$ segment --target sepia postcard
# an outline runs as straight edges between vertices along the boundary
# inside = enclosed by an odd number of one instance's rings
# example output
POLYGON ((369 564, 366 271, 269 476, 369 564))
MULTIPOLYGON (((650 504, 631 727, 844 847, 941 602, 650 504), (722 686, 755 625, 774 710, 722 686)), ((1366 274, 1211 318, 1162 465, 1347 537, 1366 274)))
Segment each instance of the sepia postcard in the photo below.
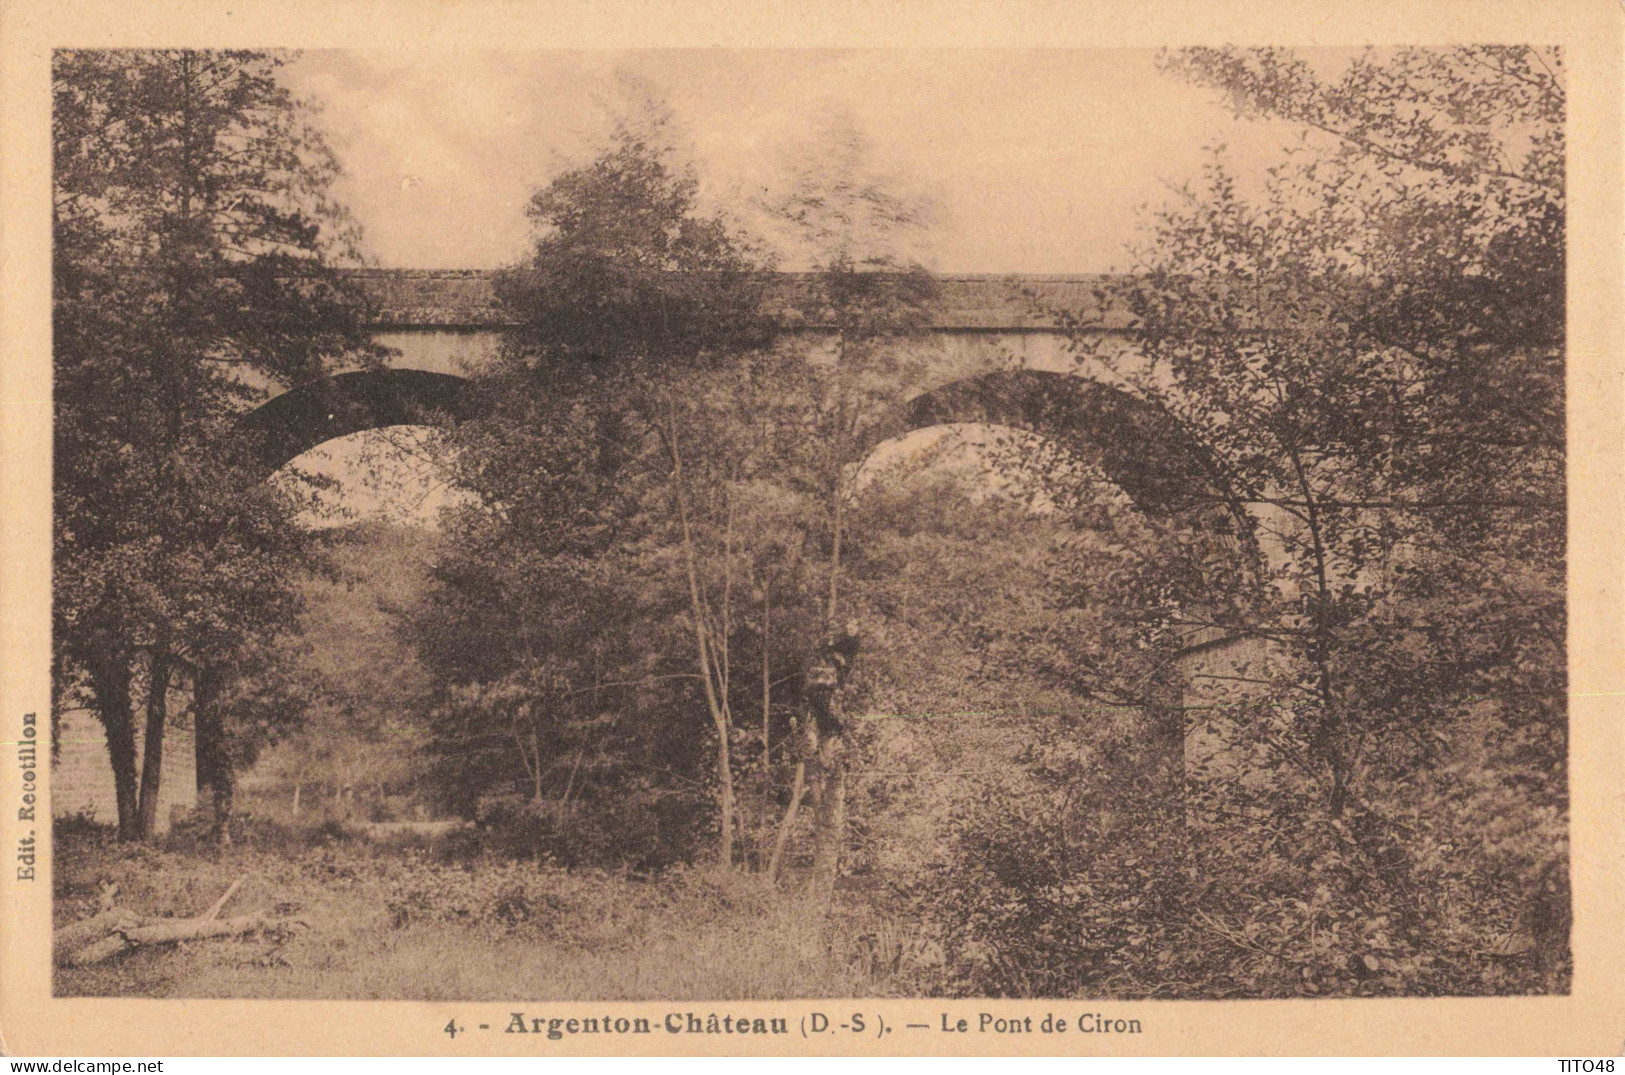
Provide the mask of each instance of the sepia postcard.
POLYGON ((1625 1049, 1622 701, 1622 7, 1609 1, 1312 4, 311 2, 136 4, 0 1, 0 648, 0 1050, 10 1055, 1561 1054, 1607 1072, 1625 1049))

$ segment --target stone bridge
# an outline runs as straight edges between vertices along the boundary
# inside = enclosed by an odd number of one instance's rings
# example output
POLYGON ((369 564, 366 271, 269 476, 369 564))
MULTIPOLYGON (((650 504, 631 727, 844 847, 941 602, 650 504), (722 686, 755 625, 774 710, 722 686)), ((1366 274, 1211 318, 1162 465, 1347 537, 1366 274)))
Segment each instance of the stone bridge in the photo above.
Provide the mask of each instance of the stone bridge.
MULTIPOLYGON (((1051 311, 1060 310, 1098 322, 1097 342, 1122 360, 1133 358, 1133 335, 1126 311, 1102 307, 1103 288, 1112 278, 1096 276, 943 277, 926 325, 909 340, 912 355, 927 372, 909 387, 910 402, 882 430, 888 437, 931 426, 970 422, 1016 427, 1058 440, 1096 464, 1147 511, 1195 510, 1217 504, 1239 531, 1247 529, 1243 509, 1231 499, 1217 468, 1162 408, 1131 393, 1105 364, 1075 356, 1051 311)), ((496 304, 490 272, 466 270, 360 270, 355 273, 377 309, 375 339, 398 352, 388 369, 344 374, 279 395, 248 417, 249 425, 260 433, 261 461, 272 471, 323 441, 382 426, 458 421, 478 413, 481 401, 467 376, 487 362, 513 327, 496 304)), ((804 281, 795 273, 776 276, 766 298, 787 342, 828 335, 832 329, 803 322, 793 300, 804 281)))
MULTIPOLYGON (((1009 426, 1055 439, 1096 465, 1145 511, 1191 513, 1235 555, 1256 562, 1251 514, 1233 497, 1217 467, 1164 409, 1128 390, 1122 379, 1097 360, 1079 359, 1053 313, 1062 310, 1093 325, 1094 343, 1124 369, 1136 362, 1133 325, 1126 310, 1104 304, 1115 278, 1095 275, 997 277, 966 275, 942 277, 929 319, 910 344, 928 372, 886 435, 963 421, 1009 426)), ((276 396, 247 418, 262 434, 262 460, 269 473, 326 440, 382 426, 458 421, 480 413, 477 388, 465 377, 490 359, 514 325, 506 319, 494 295, 493 274, 483 270, 357 270, 355 275, 376 306, 376 339, 398 352, 388 369, 347 373, 276 396)), ((1212 700, 1221 685, 1242 680, 1267 654, 1258 642, 1211 634, 1195 638, 1182 657, 1183 704, 1197 708, 1212 700)), ((781 274, 769 288, 767 300, 790 342, 832 331, 800 320, 793 299, 805 282, 795 274, 781 274)))
MULTIPOLYGON (((928 323, 912 342, 930 373, 886 431, 888 436, 959 421, 1013 426, 1059 440, 1095 463, 1146 511, 1203 513, 1212 526, 1231 535, 1232 553, 1244 555, 1234 538, 1251 530, 1245 509, 1233 501, 1215 467, 1163 409, 1125 390, 1121 380, 1098 364, 1079 362, 1049 311, 1063 310, 1098 324, 1097 338, 1121 363, 1134 361, 1134 333, 1125 311, 1102 308, 1099 294, 1113 280, 1100 276, 944 277, 928 323)), ((399 352, 388 369, 349 373, 279 394, 248 416, 248 425, 260 432, 261 462, 267 475, 324 441, 373 428, 464 420, 480 413, 478 392, 465 375, 480 369, 512 328, 495 302, 491 273, 477 270, 360 270, 356 274, 377 308, 376 339, 399 352)), ((1259 641, 1215 636, 1195 639, 1179 658, 1186 718, 1186 763, 1222 751, 1222 729, 1202 714, 1269 655, 1259 641)), ((84 810, 112 816, 112 780, 99 724, 80 715, 65 724, 52 810, 59 815, 84 810)), ((775 283, 784 334, 792 339, 830 331, 795 319, 791 300, 801 283, 789 273, 775 283)), ((190 773, 166 773, 167 805, 189 806, 194 790, 190 773)), ((191 750, 166 750, 166 769, 190 762, 191 750)))

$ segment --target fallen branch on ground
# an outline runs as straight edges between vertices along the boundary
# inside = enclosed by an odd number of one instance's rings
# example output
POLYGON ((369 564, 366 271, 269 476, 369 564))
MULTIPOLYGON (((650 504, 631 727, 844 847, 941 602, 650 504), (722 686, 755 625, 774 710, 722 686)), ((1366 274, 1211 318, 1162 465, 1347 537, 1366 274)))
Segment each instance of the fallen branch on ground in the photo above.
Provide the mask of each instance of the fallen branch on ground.
POLYGON ((161 920, 121 931, 125 939, 134 945, 172 943, 180 941, 255 932, 290 924, 290 920, 270 918, 261 913, 226 919, 187 919, 161 920))
POLYGON ((210 920, 216 918, 225 904, 242 884, 247 876, 243 875, 234 880, 223 895, 205 912, 199 916, 199 920, 210 920))
POLYGON ((104 939, 70 953, 64 961, 68 966, 81 966, 98 962, 135 947, 290 928, 305 923, 294 919, 268 917, 261 913, 226 919, 150 919, 135 925, 116 929, 104 939))
POLYGON ((290 928, 304 923, 294 919, 268 917, 259 913, 228 919, 217 918, 219 912, 245 880, 239 876, 214 904, 198 917, 186 919, 143 918, 128 911, 111 907, 114 888, 104 890, 99 914, 64 926, 53 933, 53 955, 57 961, 69 966, 82 966, 97 963, 135 947, 290 928))
POLYGON ((142 924, 143 920, 127 910, 107 909, 89 918, 68 924, 55 931, 53 935, 53 956, 60 962, 70 953, 101 939, 118 929, 142 924))
POLYGON ((212 906, 195 919, 181 920, 141 917, 128 910, 114 907, 118 886, 103 883, 98 914, 66 925, 53 932, 53 959, 68 965, 81 965, 97 962, 121 951, 132 943, 163 943, 165 938, 155 935, 150 937, 136 936, 154 930, 172 930, 183 924, 202 924, 215 919, 226 903, 246 879, 246 875, 236 879, 212 906))

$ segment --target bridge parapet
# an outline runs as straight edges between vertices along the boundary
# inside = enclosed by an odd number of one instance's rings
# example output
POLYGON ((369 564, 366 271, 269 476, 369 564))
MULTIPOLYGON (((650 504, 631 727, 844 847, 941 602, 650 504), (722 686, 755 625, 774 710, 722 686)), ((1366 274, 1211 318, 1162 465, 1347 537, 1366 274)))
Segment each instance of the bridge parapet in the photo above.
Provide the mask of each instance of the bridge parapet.
MULTIPOLYGON (((943 332, 1008 333, 1057 331, 1052 310, 1061 310, 1099 325, 1102 331, 1128 331, 1132 326, 1128 309, 1108 298, 1114 287, 1128 278, 1104 274, 1024 275, 960 274, 936 277, 937 297, 927 314, 926 328, 943 332)), ((496 271, 469 269, 355 269, 348 272, 374 304, 374 323, 382 330, 496 330, 515 327, 498 302, 495 286, 496 271)), ((786 329, 818 330, 824 327, 804 316, 805 298, 816 277, 809 273, 774 273, 768 277, 764 305, 786 329)))
MULTIPOLYGON (((908 387, 913 396, 962 380, 1012 368, 1064 373, 1123 387, 1123 378, 1107 365, 1134 368, 1132 320, 1126 308, 1109 297, 1127 278, 1101 275, 957 275, 937 278, 937 295, 909 346, 926 370, 920 382, 908 387), (1063 315, 1091 324, 1096 343, 1114 356, 1111 365, 1077 353, 1059 321, 1063 315)), ((374 308, 375 339, 397 351, 391 367, 465 376, 478 371, 496 354, 505 334, 516 327, 498 304, 493 270, 352 270, 374 308)), ((804 297, 813 280, 810 274, 784 273, 771 276, 764 303, 776 316, 784 333, 782 349, 817 355, 821 338, 833 330, 804 316, 804 297)))

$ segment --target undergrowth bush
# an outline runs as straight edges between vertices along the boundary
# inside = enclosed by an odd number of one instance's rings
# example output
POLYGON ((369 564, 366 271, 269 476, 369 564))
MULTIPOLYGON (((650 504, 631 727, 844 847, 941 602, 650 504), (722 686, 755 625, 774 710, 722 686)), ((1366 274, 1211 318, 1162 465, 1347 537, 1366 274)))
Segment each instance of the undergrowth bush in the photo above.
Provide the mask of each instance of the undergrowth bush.
POLYGON ((637 786, 624 789, 624 795, 599 795, 575 802, 563 811, 555 802, 538 802, 518 794, 490 795, 479 798, 475 813, 481 832, 478 844, 485 850, 507 857, 546 859, 570 867, 626 867, 638 872, 658 871, 693 858, 714 824, 709 802, 702 797, 637 786))
POLYGON ((943 991, 968 996, 1220 997, 1490 995, 1566 992, 1569 973, 1566 858, 1559 821, 1513 825, 1484 816, 1486 793, 1467 795, 1449 773, 1403 786, 1377 786, 1340 818, 1288 787, 1251 784, 1243 795, 1222 780, 1175 789, 1125 737, 1099 737, 1080 750, 1074 737, 1055 735, 1032 745, 1020 773, 986 787, 956 826, 955 853, 936 876, 910 890, 916 910, 943 942, 943 991), (1246 809, 1240 804, 1268 793, 1270 810, 1246 809))

